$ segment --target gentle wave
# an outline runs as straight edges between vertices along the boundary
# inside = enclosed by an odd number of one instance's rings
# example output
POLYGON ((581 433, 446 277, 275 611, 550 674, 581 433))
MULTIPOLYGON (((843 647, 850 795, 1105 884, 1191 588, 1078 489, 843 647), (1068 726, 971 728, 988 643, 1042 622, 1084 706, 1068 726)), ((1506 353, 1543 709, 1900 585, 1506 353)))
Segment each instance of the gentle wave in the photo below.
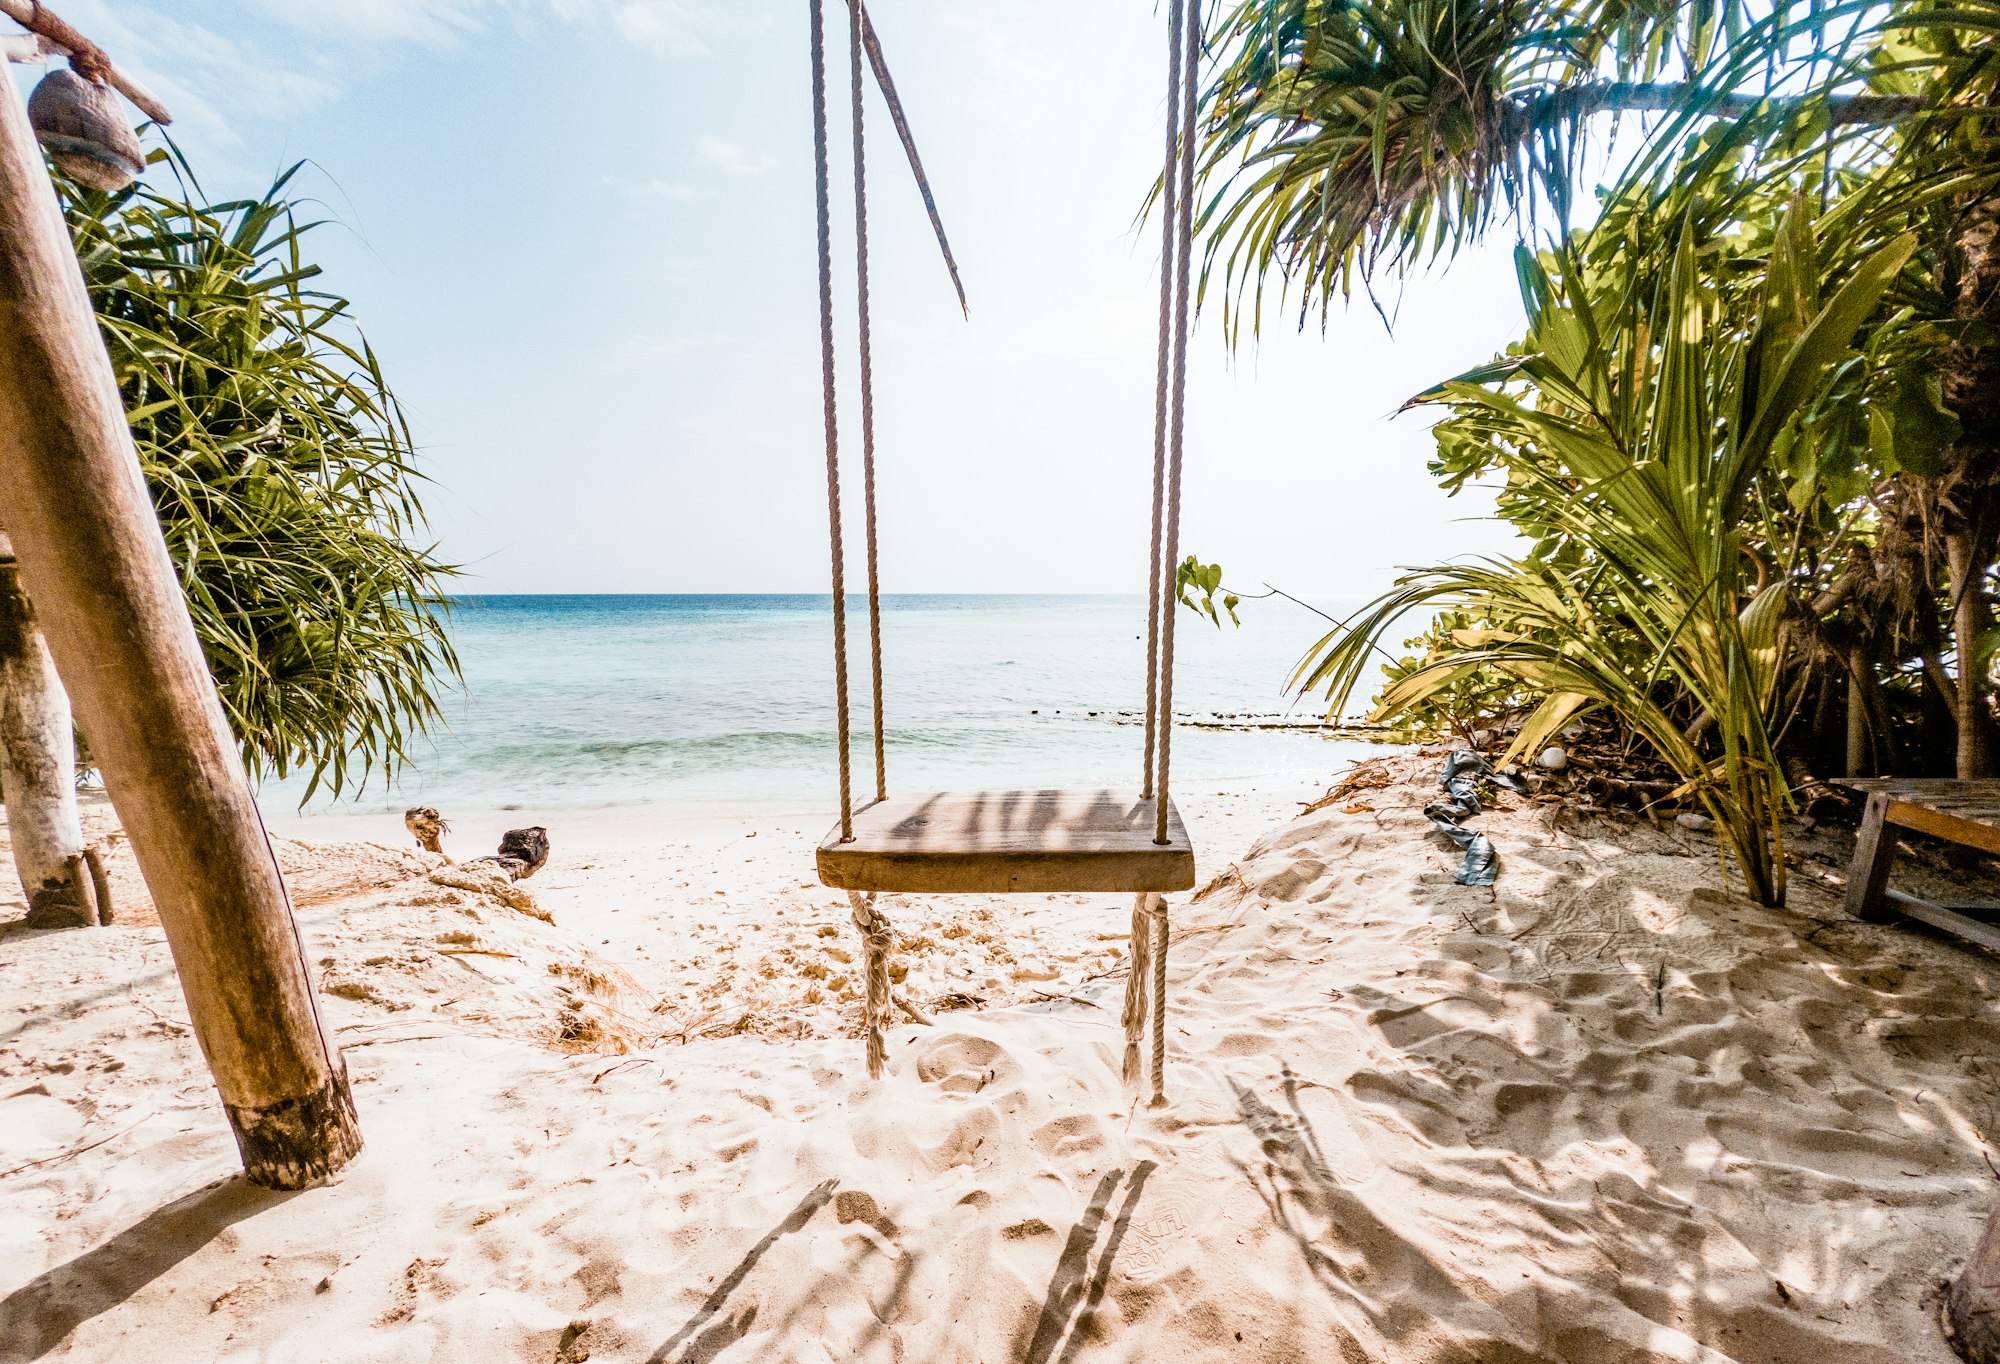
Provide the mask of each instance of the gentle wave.
MULTIPOLYGON (((451 631, 465 671, 465 689, 445 706, 450 728, 413 747, 413 761, 392 787, 377 783, 347 803, 357 809, 394 809, 417 802, 460 808, 775 800, 827 803, 834 778, 835 732, 829 596, 561 596, 465 598, 454 611, 451 631)), ((901 789, 1137 782, 1142 740, 1132 717, 1144 707, 1144 602, 1136 597, 896 596, 884 600, 885 690, 892 781, 901 789)), ((1181 620, 1176 712, 1271 713, 1287 709, 1280 688, 1300 652, 1324 631, 1324 622, 1297 608, 1271 608, 1229 633, 1181 620)), ((1239 776, 1329 774, 1362 750, 1301 731, 1221 732, 1175 727, 1175 769, 1184 783, 1239 776)), ((873 768, 864 602, 856 598, 850 616, 850 700, 856 768, 873 768)), ((302 781, 267 787, 272 802, 296 801, 302 781)))

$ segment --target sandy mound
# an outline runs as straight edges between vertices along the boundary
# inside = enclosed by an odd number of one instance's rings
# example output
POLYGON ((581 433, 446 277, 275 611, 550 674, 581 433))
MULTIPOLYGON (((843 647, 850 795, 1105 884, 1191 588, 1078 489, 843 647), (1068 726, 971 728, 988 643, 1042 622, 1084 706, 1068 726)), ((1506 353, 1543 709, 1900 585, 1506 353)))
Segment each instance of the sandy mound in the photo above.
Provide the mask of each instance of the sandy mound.
MULTIPOLYGON (((128 958, 102 946, 115 933, 15 936, 0 945, 0 1131, 59 1155, 29 1169, 0 1158, 0 1358, 193 1360, 1068 1361, 1077 1359, 1768 1364, 1948 1364, 1935 1313, 1938 1283, 1971 1248, 1993 1195, 1995 963, 1909 932, 1840 921, 1832 891, 1802 875, 1791 912, 1767 912, 1723 891, 1708 840, 1639 826, 1556 827, 1533 807, 1484 816, 1504 861, 1496 891, 1453 886, 1455 850, 1425 833, 1426 786, 1398 784, 1286 825, 1176 912, 1169 1109, 1153 1115, 1118 1087, 1117 979, 1074 964, 1058 999, 896 1028, 887 1080, 869 1085, 851 1040, 748 1037, 574 1057, 525 1041, 509 1017, 473 1025, 442 1006, 453 966, 387 967, 404 1010, 335 995, 370 1147, 335 1187, 285 1198, 244 1187, 155 944, 128 958)), ((486 914, 468 930, 510 952, 473 968, 513 971, 584 951, 559 904, 556 925, 486 914)), ((338 930, 404 935, 376 955, 399 960, 471 917, 392 893, 338 930)), ((480 1008, 505 1012, 526 975, 480 986, 480 1008)), ((1124 907, 1099 901, 1102 930, 1120 927, 1124 907)), ((334 928, 306 912, 314 952, 334 928)))

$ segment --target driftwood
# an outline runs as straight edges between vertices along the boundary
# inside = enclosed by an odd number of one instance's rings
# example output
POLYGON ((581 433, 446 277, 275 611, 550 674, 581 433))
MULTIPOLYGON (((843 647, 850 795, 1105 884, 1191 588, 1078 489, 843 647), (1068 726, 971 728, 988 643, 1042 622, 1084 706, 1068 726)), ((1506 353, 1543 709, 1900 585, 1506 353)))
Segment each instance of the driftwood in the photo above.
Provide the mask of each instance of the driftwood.
POLYGON ((172 123, 171 113, 157 97, 120 68, 99 48, 37 0, 0 0, 0 12, 29 30, 35 41, 9 50, 8 60, 36 61, 57 53, 67 56, 80 75, 103 82, 124 95, 151 120, 163 126, 172 123))
POLYGON ((7 489, 3 514, 47 644, 156 904, 202 1050, 215 1079, 251 1181, 290 1190, 325 1181, 357 1153, 362 1141, 343 1059, 322 1028, 302 942, 235 743, 216 693, 137 459, 123 403, 39 147, 4 66, 0 64, 0 487, 7 489))
POLYGON ((2000 1364, 2000 1209, 1988 1223, 1973 1256, 1949 1292, 1945 1306, 1945 1326, 1952 1345, 1968 1364, 2000 1364))
POLYGON ((75 791, 75 746, 71 707, 20 581, 11 546, 0 536, 0 791, 4 796, 14 860, 28 908, 27 925, 33 929, 93 927, 101 922, 94 881, 86 869, 84 843, 75 791))
POLYGON ((404 821, 406 827, 415 838, 421 850, 445 856, 441 838, 450 831, 450 825, 434 807, 413 807, 405 811, 404 821))
POLYGON ((546 828, 539 826, 510 830, 502 835, 497 855, 476 859, 464 865, 471 867, 493 869, 511 881, 527 880, 545 866, 550 854, 550 846, 546 828))

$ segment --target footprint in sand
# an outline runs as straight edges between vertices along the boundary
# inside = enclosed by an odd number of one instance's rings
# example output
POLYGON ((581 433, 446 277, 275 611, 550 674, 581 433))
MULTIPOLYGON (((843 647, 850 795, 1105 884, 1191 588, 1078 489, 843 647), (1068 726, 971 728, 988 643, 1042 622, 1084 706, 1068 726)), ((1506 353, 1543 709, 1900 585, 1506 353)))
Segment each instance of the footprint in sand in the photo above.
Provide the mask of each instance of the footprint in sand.
POLYGON ((14 1157, 33 1158, 62 1149, 75 1141, 87 1125, 84 1115, 68 1102, 52 1096, 45 1084, 35 1084, 12 1094, 0 1102, 0 1160, 11 1162, 14 1157))
POLYGON ((1003 1047, 985 1038, 969 1034, 946 1033, 923 1041, 915 1059, 915 1068, 919 1079, 949 1093, 976 1093, 1021 1075, 1020 1065, 1003 1047))
POLYGON ((1045 1123, 1031 1134, 1030 1141, 1036 1150, 1049 1157, 1063 1159, 1088 1154, 1101 1149, 1104 1144, 1100 1123, 1094 1118, 1080 1114, 1071 1114, 1045 1123))

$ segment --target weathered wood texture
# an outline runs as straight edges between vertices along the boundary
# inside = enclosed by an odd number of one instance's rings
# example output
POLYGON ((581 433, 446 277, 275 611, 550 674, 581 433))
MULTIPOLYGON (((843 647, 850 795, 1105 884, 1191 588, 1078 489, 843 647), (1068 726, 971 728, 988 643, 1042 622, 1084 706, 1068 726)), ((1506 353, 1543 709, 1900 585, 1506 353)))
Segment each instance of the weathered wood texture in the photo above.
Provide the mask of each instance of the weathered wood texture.
POLYGON ((1965 906, 1940 904, 1892 889, 1884 889, 1884 900, 1888 906, 1905 917, 1922 922, 1993 952, 2000 953, 2000 930, 1964 912, 1965 906))
POLYGON ((1878 792, 1868 796, 1847 883, 1844 908, 1851 917, 1869 921, 1882 921, 1888 917, 1884 903, 1884 893, 1896 846, 1895 835, 1886 822, 1889 799, 1885 793, 1878 792))
POLYGON ((83 864, 84 844, 76 796, 75 747, 71 708, 7 547, 0 561, 0 790, 4 795, 12 854, 28 908, 27 923, 38 930, 95 926, 100 922, 93 880, 83 864))
POLYGON ((1080 789, 937 793, 894 798, 856 810, 853 841, 842 843, 837 827, 818 848, 818 869, 824 885, 849 890, 918 893, 1168 892, 1192 888, 1195 874, 1193 852, 1185 827, 1169 803, 1169 842, 1156 845, 1154 803, 1126 790, 1080 789))
POLYGON ((1969 1364, 2000 1364, 2000 1210, 1988 1223, 1976 1250, 1947 1296, 1945 1318, 1952 1345, 1969 1364))
POLYGON ((1834 783, 1871 796, 1884 796, 1887 822, 2000 855, 2000 780, 1965 780, 1942 778, 1873 778, 1838 781, 1834 783))
POLYGON ((2000 780, 1873 778, 1844 780, 1834 783, 1866 794, 1867 801, 1849 877, 1844 907, 1851 916, 1880 923, 1901 915, 1923 922, 1995 952, 2000 952, 2000 931, 1962 911, 1973 907, 1939 904, 1890 889, 1888 881, 1896 846, 1895 829, 1906 828, 2000 855, 2000 780))
POLYGON ((294 1189, 324 1180, 356 1154, 361 1142, 344 1063, 322 1028, 301 940, 149 499, 114 378, 44 164, 10 76, 0 77, 0 489, 25 588, 161 916, 194 1024, 253 1181, 294 1189))

